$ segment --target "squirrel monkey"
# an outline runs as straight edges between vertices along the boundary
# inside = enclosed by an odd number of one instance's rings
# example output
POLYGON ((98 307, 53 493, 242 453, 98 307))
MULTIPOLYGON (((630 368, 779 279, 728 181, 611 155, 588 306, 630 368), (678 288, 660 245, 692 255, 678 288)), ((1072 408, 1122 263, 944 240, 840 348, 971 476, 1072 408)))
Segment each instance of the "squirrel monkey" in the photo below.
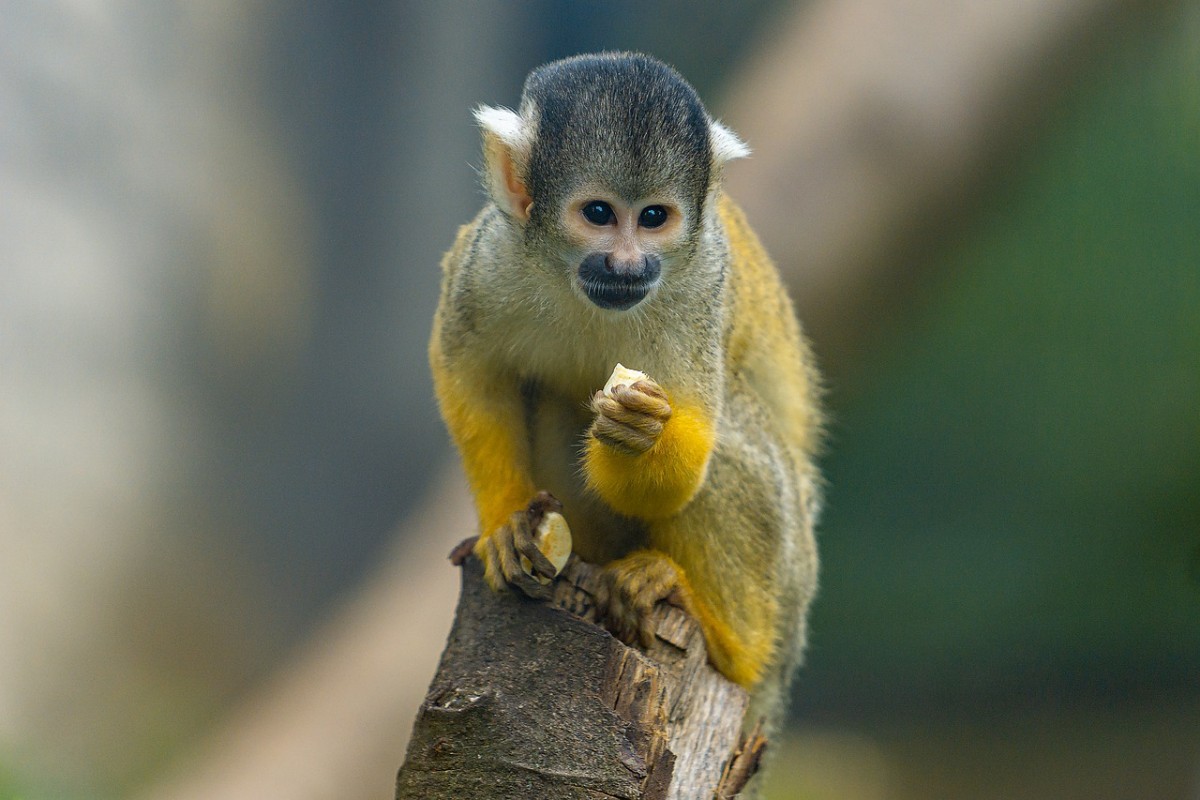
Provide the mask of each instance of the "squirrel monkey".
POLYGON ((815 590, 817 562, 812 528, 820 497, 814 458, 821 426, 816 370, 777 272, 736 205, 720 191, 724 164, 749 153, 744 143, 707 113, 693 88, 671 68, 643 54, 607 53, 574 57, 540 67, 528 75, 518 112, 483 106, 474 113, 482 129, 488 203, 460 233, 443 262, 443 284, 429 352, 437 397, 475 497, 482 533, 475 549, 495 590, 512 584, 536 596, 540 587, 520 569, 522 554, 544 578, 554 571, 533 546, 523 511, 536 492, 546 489, 561 501, 581 559, 606 566, 602 612, 610 629, 627 641, 648 637, 647 614, 662 599, 681 605, 700 622, 713 666, 752 692, 751 720, 780 721, 791 673, 802 655, 807 608, 815 590), (647 377, 598 392, 619 361, 644 372, 647 377))

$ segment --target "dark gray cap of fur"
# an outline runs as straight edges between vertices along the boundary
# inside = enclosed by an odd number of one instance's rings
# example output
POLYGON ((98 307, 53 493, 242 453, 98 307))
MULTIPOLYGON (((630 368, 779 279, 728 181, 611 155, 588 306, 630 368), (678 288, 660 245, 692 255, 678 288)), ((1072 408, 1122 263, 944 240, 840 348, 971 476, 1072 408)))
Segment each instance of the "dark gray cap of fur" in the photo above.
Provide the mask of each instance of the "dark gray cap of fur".
POLYGON ((709 117, 694 89, 674 69, 651 57, 628 52, 577 56, 545 65, 530 73, 523 89, 521 116, 536 119, 537 133, 528 165, 527 183, 534 200, 534 214, 557 207, 563 196, 586 179, 602 181, 620 197, 631 202, 666 187, 681 187, 696 213, 702 208, 712 170, 712 147, 709 136, 709 117))

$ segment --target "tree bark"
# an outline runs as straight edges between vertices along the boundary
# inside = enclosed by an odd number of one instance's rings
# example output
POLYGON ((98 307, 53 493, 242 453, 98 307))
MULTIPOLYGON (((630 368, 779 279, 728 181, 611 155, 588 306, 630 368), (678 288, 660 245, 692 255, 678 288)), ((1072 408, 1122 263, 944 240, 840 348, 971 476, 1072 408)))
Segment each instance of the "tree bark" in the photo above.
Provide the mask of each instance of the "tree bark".
POLYGON ((600 570, 574 557, 556 583, 553 601, 535 601, 515 591, 495 593, 486 586, 480 562, 461 546, 455 551, 462 566, 462 586, 454 624, 437 672, 419 713, 397 781, 396 800, 430 800, 465 797, 492 800, 526 800, 531 797, 644 800, 734 797, 754 774, 766 740, 756 730, 744 738, 741 732, 748 701, 746 692, 720 675, 708 664, 700 628, 682 610, 662 603, 655 611, 656 639, 647 654, 626 646, 596 624, 593 600, 600 570))

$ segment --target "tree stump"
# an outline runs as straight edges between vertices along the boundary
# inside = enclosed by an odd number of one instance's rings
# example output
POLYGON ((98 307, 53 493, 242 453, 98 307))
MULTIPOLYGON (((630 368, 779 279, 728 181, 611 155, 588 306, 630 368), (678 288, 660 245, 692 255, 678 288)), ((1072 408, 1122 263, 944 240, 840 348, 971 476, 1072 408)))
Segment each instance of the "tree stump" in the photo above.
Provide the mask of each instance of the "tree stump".
POLYGON ((462 568, 462 586, 454 624, 435 677, 418 714, 406 757, 397 777, 396 800, 528 800, 533 797, 572 800, 704 800, 736 797, 755 771, 766 742, 757 729, 745 737, 741 732, 748 701, 746 692, 710 668, 699 626, 679 608, 660 603, 656 611, 656 640, 647 654, 626 646, 594 622, 593 598, 600 570, 574 557, 556 581, 553 601, 535 601, 515 591, 495 593, 485 585, 481 563, 469 553, 470 539, 451 555, 462 568))

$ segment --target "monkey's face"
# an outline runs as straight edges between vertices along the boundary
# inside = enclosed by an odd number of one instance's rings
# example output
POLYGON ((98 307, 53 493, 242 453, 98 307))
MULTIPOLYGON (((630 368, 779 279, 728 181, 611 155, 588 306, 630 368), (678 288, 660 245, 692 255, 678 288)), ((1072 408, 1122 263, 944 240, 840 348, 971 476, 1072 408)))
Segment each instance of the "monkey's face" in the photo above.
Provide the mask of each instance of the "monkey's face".
POLYGON ((687 226, 681 204, 667 198, 650 196, 631 203, 625 202, 610 193, 585 190, 568 199, 563 210, 563 224, 573 255, 580 257, 573 276, 573 287, 589 301, 600 308, 621 311, 633 308, 652 294, 662 279, 664 263, 685 244, 687 226))

